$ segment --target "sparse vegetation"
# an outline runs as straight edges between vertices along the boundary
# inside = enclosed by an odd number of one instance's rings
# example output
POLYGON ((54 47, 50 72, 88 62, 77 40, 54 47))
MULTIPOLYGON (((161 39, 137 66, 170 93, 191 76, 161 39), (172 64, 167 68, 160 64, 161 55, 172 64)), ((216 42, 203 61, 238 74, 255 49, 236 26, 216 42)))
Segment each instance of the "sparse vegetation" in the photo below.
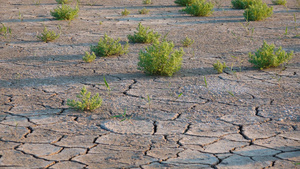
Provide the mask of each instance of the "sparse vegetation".
POLYGON ((159 39, 161 35, 156 32, 155 34, 152 29, 151 31, 149 27, 147 27, 145 28, 140 22, 137 28, 137 32, 134 32, 134 35, 129 35, 127 36, 129 40, 129 42, 140 43, 151 43, 158 40, 159 39))
POLYGON ((162 41, 164 42, 155 41, 152 45, 139 52, 139 58, 138 69, 143 71, 148 74, 153 75, 162 75, 171 76, 181 68, 182 62, 182 57, 184 53, 183 49, 177 50, 173 50, 174 46, 173 42, 162 41))
POLYGON ((272 3, 276 5, 284 5, 288 2, 285 0, 272 0, 272 3))
POLYGON ((124 11, 121 12, 122 16, 126 16, 130 14, 130 11, 125 8, 124 11))
POLYGON ((245 9, 249 7, 250 5, 261 4, 262 2, 262 0, 232 0, 231 3, 233 6, 233 8, 238 9, 245 9))
POLYGON ((226 68, 227 67, 225 62, 222 63, 218 60, 217 62, 213 64, 214 69, 218 71, 218 73, 222 73, 224 68, 226 68))
POLYGON ((194 40, 191 39, 187 37, 185 39, 181 41, 181 42, 184 47, 188 47, 194 43, 194 40))
POLYGON ((249 8, 245 9, 244 13, 243 14, 246 20, 249 21, 258 21, 263 20, 271 16, 272 16, 273 12, 273 7, 268 7, 266 3, 262 3, 258 4, 250 5, 249 8))
POLYGON ((212 2, 208 2, 205 0, 197 0, 189 6, 188 6, 182 11, 186 11, 185 12, 194 16, 208 16, 212 14, 213 12, 214 4, 212 2))
POLYGON ((85 54, 82 59, 84 59, 82 60, 88 63, 90 63, 94 61, 96 57, 96 56, 94 52, 93 51, 91 55, 89 52, 85 52, 85 54))
POLYGON ((7 27, 2 23, 2 27, 0 27, 0 35, 5 36, 3 37, 7 38, 7 35, 10 34, 11 34, 11 28, 7 27))
POLYGON ((116 55, 120 55, 124 54, 128 52, 128 48, 129 46, 127 42, 123 47, 120 42, 119 44, 120 39, 115 40, 112 38, 108 37, 108 36, 106 33, 103 38, 99 40, 98 45, 96 46, 92 46, 90 47, 92 52, 93 52, 98 56, 107 56, 116 55))
POLYGON ((69 6, 65 4, 62 4, 60 8, 59 6, 52 11, 51 9, 50 13, 52 17, 53 16, 55 19, 60 20, 72 20, 78 16, 79 8, 77 4, 76 7, 74 9, 69 6))
POLYGON ((48 31, 47 27, 45 25, 43 32, 42 31, 41 35, 37 35, 37 38, 41 40, 42 41, 48 43, 46 42, 52 41, 60 37, 61 32, 61 29, 59 25, 59 27, 60 33, 58 34, 57 34, 53 31, 48 31))
POLYGON ((150 0, 143 0, 143 4, 151 4, 153 2, 150 0))
POLYGON ((102 100, 98 93, 91 98, 91 92, 87 92, 87 90, 85 86, 82 87, 80 94, 76 95, 78 96, 76 97, 80 99, 80 101, 70 100, 68 98, 67 103, 67 105, 78 110, 87 111, 93 111, 95 109, 100 107, 102 103, 102 100))
POLYGON ((176 0, 175 3, 182 6, 188 6, 195 2, 197 0, 176 0))
POLYGON ((293 53, 293 51, 289 52, 291 53, 287 53, 280 47, 277 49, 275 49, 275 45, 274 44, 268 45, 264 40, 262 47, 257 50, 254 55, 250 53, 249 54, 249 62, 253 64, 254 66, 258 68, 263 69, 271 67, 276 67, 283 63, 285 63, 292 59, 293 53))
POLYGON ((149 10, 144 7, 142 10, 139 10, 139 14, 148 14, 150 10, 149 10))
POLYGON ((55 1, 59 4, 67 4, 71 2, 70 0, 57 0, 55 1))

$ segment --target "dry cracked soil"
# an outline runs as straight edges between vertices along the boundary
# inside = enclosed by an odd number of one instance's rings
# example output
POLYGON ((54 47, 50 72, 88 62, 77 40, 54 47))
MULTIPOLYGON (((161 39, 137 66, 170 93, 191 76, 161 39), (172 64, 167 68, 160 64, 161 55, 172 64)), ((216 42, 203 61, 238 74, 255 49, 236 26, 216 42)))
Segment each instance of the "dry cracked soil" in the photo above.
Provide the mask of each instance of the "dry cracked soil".
MULTIPOLYGON (((0 0, 0 22, 11 29, 11 34, 0 38, 0 168, 139 168, 148 169, 157 168, 254 169, 268 168, 279 169, 300 168, 300 93, 299 67, 300 63, 300 10, 296 0, 289 0, 286 7, 271 4, 271 0, 263 0, 275 9, 273 16, 263 21, 247 23, 243 16, 243 10, 232 9, 230 0, 218 1, 211 16, 207 17, 193 17, 180 11, 183 7, 178 6, 171 0, 152 0, 152 4, 144 5, 141 0, 81 0, 79 16, 71 22, 54 20, 49 11, 58 6, 54 0, 0 0), (186 37, 194 39, 196 43, 185 49, 182 68, 172 77, 150 76, 137 69, 138 53, 150 44, 130 44, 129 53, 122 56, 98 57, 91 64, 81 61, 85 51, 89 51, 91 45, 95 45, 105 33, 114 38, 120 38, 121 43, 126 43, 128 34, 133 34, 140 22, 174 42, 176 48, 182 47, 181 41, 186 37), (264 40, 281 47, 288 52, 294 50, 294 57, 288 64, 275 68, 260 70, 254 68, 248 61, 248 52, 254 53, 262 44, 264 40), (84 85, 92 94, 99 93, 103 100, 102 106, 92 112, 85 112, 72 109, 66 104, 67 99, 74 99, 84 85), (59 33, 58 26, 61 25, 61 36, 53 42, 45 43, 37 39, 44 27, 59 33), (218 60, 226 62, 228 67, 223 74, 218 74, 211 65, 218 60), (142 15, 137 12, 144 7, 149 8, 150 14, 142 15), (126 8, 132 13, 122 17, 121 12, 126 8), (108 92, 103 79, 104 75, 111 89, 108 92), (124 114, 118 118, 112 117, 124 114)), ((76 6, 73 1, 70 6, 76 6)))

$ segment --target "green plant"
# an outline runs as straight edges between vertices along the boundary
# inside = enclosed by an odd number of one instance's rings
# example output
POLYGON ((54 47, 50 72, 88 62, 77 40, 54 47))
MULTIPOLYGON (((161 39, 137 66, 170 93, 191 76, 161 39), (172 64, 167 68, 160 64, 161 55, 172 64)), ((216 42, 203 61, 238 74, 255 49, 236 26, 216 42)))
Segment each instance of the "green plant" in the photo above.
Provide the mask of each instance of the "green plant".
POLYGON ((208 86, 207 81, 205 75, 204 77, 205 87, 208 88, 208 86))
POLYGON ((284 5, 288 2, 285 0, 272 0, 272 3, 276 5, 284 5))
POLYGON ((261 4, 262 2, 262 0, 232 0, 231 3, 233 6, 233 8, 238 9, 245 9, 249 7, 251 5, 257 4, 261 4))
POLYGON ((119 44, 120 38, 116 39, 118 40, 114 40, 113 38, 108 37, 108 36, 106 33, 103 38, 99 40, 98 45, 96 46, 92 46, 90 47, 91 51, 95 53, 96 55, 101 57, 104 56, 119 55, 126 54, 129 46, 127 42, 126 45, 122 46, 120 42, 119 44))
POLYGON ((91 55, 89 52, 85 52, 85 57, 84 55, 82 59, 84 59, 82 60, 89 63, 94 61, 96 57, 95 53, 93 51, 91 55))
POLYGON ((108 91, 111 91, 111 89, 104 75, 103 78, 103 79, 106 87, 108 91))
POLYGON ((227 67, 225 62, 222 63, 218 60, 217 62, 213 64, 214 69, 218 71, 218 73, 222 73, 224 68, 226 68, 227 67))
POLYGON ((59 4, 67 4, 71 2, 72 1, 66 0, 57 0, 55 1, 59 4))
POLYGON ((36 5, 40 5, 41 4, 41 0, 36 0, 38 1, 34 1, 35 6, 36 5))
POLYGON ((134 35, 128 35, 127 37, 129 40, 129 42, 140 43, 151 43, 158 40, 159 39, 161 35, 156 32, 155 34, 152 29, 151 31, 149 27, 147 27, 145 28, 140 22, 137 28, 137 32, 134 32, 134 35))
POLYGON ((263 20, 271 16, 272 16, 273 12, 273 7, 268 7, 266 3, 260 3, 258 4, 250 5, 249 8, 245 9, 243 15, 247 21, 258 21, 263 20))
POLYGON ((195 41, 187 37, 185 39, 181 41, 182 45, 185 47, 187 47, 193 44, 194 42, 195 41))
POLYGON ((188 6, 195 2, 197 0, 176 0, 175 3, 182 6, 188 6))
POLYGON ((77 98, 81 99, 80 101, 70 100, 68 98, 67 103, 67 105, 73 108, 84 111, 91 111, 95 109, 100 107, 102 103, 102 99, 100 98, 98 93, 91 98, 91 92, 87 92, 87 90, 85 86, 82 87, 80 94, 77 95, 77 98))
POLYGON ((143 0, 143 4, 151 4, 152 3, 151 0, 143 0))
POLYGON ((76 7, 74 9, 69 6, 65 4, 62 4, 60 8, 59 6, 52 11, 51 9, 50 13, 52 17, 53 16, 55 19, 60 20, 72 20, 78 16, 79 8, 77 3, 76 7))
POLYGON ((139 10, 139 14, 148 14, 150 10, 149 10, 144 7, 142 10, 139 10))
POLYGON ((4 36, 6 40, 8 34, 12 35, 11 34, 11 28, 7 27, 2 23, 2 27, 0 27, 0 35, 4 36))
POLYGON ((186 7, 183 11, 184 11, 189 14, 196 16, 208 16, 212 14, 213 12, 214 4, 211 2, 206 2, 206 0, 197 0, 189 6, 186 7))
POLYGON ((56 39, 60 36, 61 32, 61 27, 59 26, 60 33, 58 34, 57 34, 53 31, 48 31, 46 26, 45 25, 43 32, 42 31, 41 35, 37 35, 37 38, 47 43, 47 42, 52 41, 56 39))
POLYGON ((23 21, 23 14, 21 14, 20 10, 19 13, 18 13, 20 21, 23 21))
POLYGON ((182 62, 182 57, 184 53, 182 48, 179 49, 181 50, 173 50, 174 46, 173 42, 162 41, 164 42, 155 41, 152 45, 139 52, 139 58, 138 69, 143 71, 148 74, 155 75, 164 75, 171 76, 181 68, 182 62))
POLYGON ((249 62, 253 64, 254 64, 254 66, 259 68, 262 69, 272 67, 276 67, 283 63, 285 63, 292 59, 293 53, 293 51, 289 52, 291 53, 287 53, 280 47, 277 49, 275 49, 275 45, 274 44, 268 45, 264 40, 262 47, 257 50, 254 55, 250 53, 249 54, 249 62))
POLYGON ((122 16, 126 16, 130 14, 130 11, 125 8, 124 11, 121 12, 122 16))
POLYGON ((123 114, 121 115, 112 116, 112 118, 118 118, 122 117, 121 121, 120 119, 121 122, 127 120, 128 120, 132 117, 131 116, 127 117, 126 113, 126 109, 125 109, 123 114))

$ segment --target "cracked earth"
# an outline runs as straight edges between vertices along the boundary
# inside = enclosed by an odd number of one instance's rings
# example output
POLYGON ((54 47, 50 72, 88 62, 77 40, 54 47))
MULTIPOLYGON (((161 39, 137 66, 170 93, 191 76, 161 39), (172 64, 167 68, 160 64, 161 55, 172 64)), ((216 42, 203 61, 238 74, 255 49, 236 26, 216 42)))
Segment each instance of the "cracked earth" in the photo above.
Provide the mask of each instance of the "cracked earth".
MULTIPOLYGON (((140 168, 144 169, 161 168, 205 168, 220 169, 247 168, 251 169, 272 168, 276 169, 299 168, 300 156, 300 82, 299 78, 300 54, 300 39, 296 36, 299 32, 300 10, 296 6, 296 1, 289 1, 286 8, 282 6, 274 6, 274 15, 266 20, 258 22, 250 22, 247 29, 243 27, 246 23, 243 17, 243 11, 231 9, 229 0, 221 1, 220 8, 215 8, 214 14, 208 17, 193 17, 180 12, 182 7, 176 6, 172 0, 152 0, 153 4, 145 6, 150 9, 149 15, 141 15, 137 12, 144 7, 141 0, 124 0, 82 1, 78 18, 71 22, 53 20, 49 12, 58 5, 53 1, 42 0, 38 6, 33 0, 2 1, 0 8, 0 21, 12 30, 12 34, 6 39, 1 35, 0 48, 0 168, 140 168), (176 48, 182 47, 180 41, 187 36, 195 40, 194 44, 185 50, 182 69, 171 77, 149 76, 137 70, 138 54, 148 44, 130 44, 130 51, 126 55, 103 58, 97 58, 93 63, 83 63, 82 58, 84 51, 89 51, 90 45, 95 45, 105 33, 114 38, 120 38, 122 43, 127 40, 126 36, 134 32, 139 22, 164 35, 168 33, 167 39, 173 41, 176 48), (265 70, 254 69, 247 61, 248 53, 257 50, 262 44, 263 40, 281 47, 287 51, 294 50, 294 58, 286 65, 265 70), (98 92, 103 99, 103 105, 92 112, 82 112, 69 108, 66 104, 67 99, 75 99, 83 85, 94 94, 98 92), (62 36, 53 42, 45 43, 38 41, 36 37, 38 32, 42 32, 44 25, 58 33, 58 24, 62 27, 62 36), (211 65, 218 60, 225 61, 230 68, 218 75, 211 65), (124 18, 120 14, 126 7, 132 13, 124 18), (111 89, 107 90, 103 80, 104 75, 111 89), (126 111, 125 119, 112 117, 121 115, 126 111), (253 35, 246 32, 254 27, 253 35), (207 80, 207 87, 204 81, 204 76, 207 80), (288 34, 284 35, 287 26, 288 34), (19 19, 19 12, 23 20, 19 19)), ((264 0, 267 4, 271 5, 271 0, 264 0)))

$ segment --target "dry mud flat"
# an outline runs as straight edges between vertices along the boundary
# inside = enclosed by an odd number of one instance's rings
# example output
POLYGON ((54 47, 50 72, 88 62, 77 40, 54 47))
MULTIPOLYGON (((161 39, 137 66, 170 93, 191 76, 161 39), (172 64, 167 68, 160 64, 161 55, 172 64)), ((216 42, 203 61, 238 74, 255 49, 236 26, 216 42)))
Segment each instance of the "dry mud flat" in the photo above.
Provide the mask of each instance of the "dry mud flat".
MULTIPOLYGON (((296 1, 289 1, 286 8, 282 6, 274 6, 274 13, 272 17, 260 22, 250 22, 247 28, 242 27, 246 24, 242 14, 243 10, 232 10, 229 0, 223 1, 210 17, 193 17, 178 11, 183 7, 176 6, 172 0, 152 0, 153 4, 145 6, 151 11, 148 15, 141 15, 137 12, 144 7, 141 0, 115 0, 89 1, 81 0, 79 17, 71 22, 53 20, 49 12, 58 5, 53 1, 42 0, 38 6, 34 0, 1 1, 0 12, 0 21, 12 30, 12 34, 9 38, 0 37, 0 88, 0 168, 192 168, 250 168, 300 168, 296 163, 300 161, 300 83, 299 79, 300 53, 300 38, 295 36, 299 32, 300 10, 296 6, 296 1), (126 36, 134 32, 139 22, 164 35, 168 33, 167 39, 175 42, 176 48, 181 46, 180 41, 187 36, 196 41, 190 48, 184 48, 185 52, 182 69, 172 77, 149 76, 137 70, 138 52, 148 45, 142 44, 130 44, 129 54, 105 58, 97 58, 93 63, 83 63, 82 58, 84 51, 89 51, 90 45, 95 45, 105 33, 114 38, 121 38, 122 44, 127 40, 126 36), (286 67, 273 68, 261 71, 253 68, 247 61, 249 52, 255 52, 262 44, 263 40, 281 47, 287 51, 294 50, 294 57, 286 67), (82 112, 71 109, 66 105, 66 99, 74 99, 84 85, 93 93, 99 93, 103 99, 103 106, 93 112, 82 112), (43 30, 44 24, 50 30, 56 30, 59 24, 62 28, 61 37, 54 42, 44 43, 37 40, 36 35, 43 30), (211 65, 218 60, 225 61, 234 71, 228 70, 218 75, 211 65), (129 16, 123 17, 119 14, 126 8, 132 12, 129 16), (112 90, 107 92, 103 79, 104 74, 112 90), (112 116, 123 114, 126 109, 126 121, 112 116), (247 29, 254 29, 253 34, 248 34, 247 29), (205 87, 204 76, 208 81, 205 87), (284 35, 287 26, 288 34, 284 35)), ((267 4, 271 5, 271 0, 264 0, 267 4)))

